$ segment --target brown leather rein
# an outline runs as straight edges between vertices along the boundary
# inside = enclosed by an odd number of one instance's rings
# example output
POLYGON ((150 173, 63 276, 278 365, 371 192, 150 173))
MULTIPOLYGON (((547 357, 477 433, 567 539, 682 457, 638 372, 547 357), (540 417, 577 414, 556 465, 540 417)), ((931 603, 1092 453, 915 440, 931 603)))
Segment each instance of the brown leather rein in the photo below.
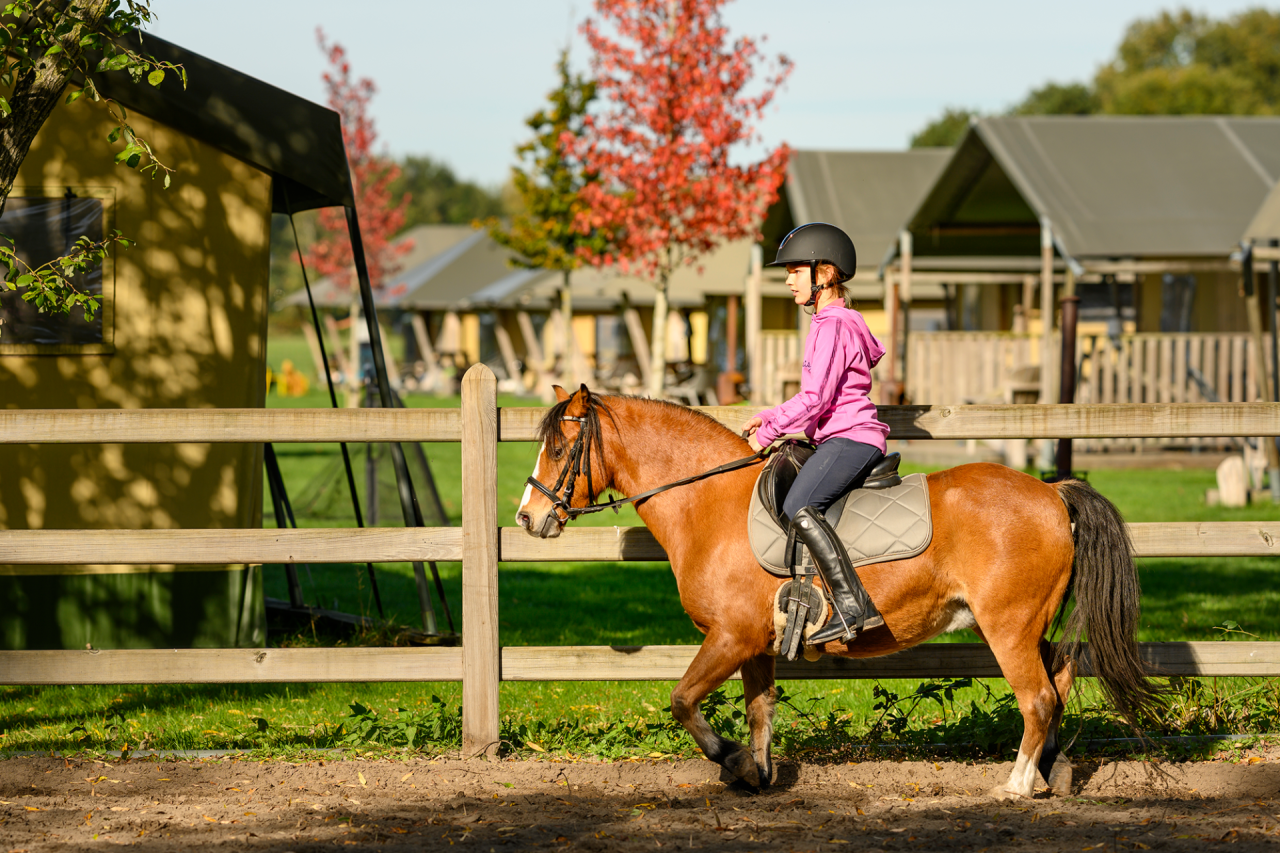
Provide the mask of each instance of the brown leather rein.
MULTIPOLYGON (((770 448, 763 448, 750 456, 727 463, 706 471, 649 490, 635 496, 620 498, 610 502, 577 507, 570 506, 576 481, 585 466, 587 478, 588 500, 595 499, 591 473, 589 442, 583 441, 587 431, 584 425, 580 430, 570 451, 569 458, 563 467, 555 484, 549 488, 532 476, 528 477, 526 483, 549 499, 554 508, 563 511, 570 521, 581 515, 612 509, 617 512, 622 505, 640 501, 667 490, 695 482, 713 476, 746 467, 769 456, 770 448), (563 497, 557 496, 563 487, 563 497)), ((586 417, 563 416, 560 420, 576 422, 585 425, 586 417)))

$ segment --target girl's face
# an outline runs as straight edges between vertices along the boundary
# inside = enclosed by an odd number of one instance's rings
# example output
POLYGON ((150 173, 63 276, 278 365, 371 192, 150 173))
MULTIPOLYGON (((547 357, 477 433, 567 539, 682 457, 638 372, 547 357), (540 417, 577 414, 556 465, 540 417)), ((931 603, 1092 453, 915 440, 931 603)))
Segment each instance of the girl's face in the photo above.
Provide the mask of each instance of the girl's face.
MULTIPOLYGON (((809 300, 811 293, 810 267, 806 264, 788 264, 786 284, 793 294, 795 303, 802 306, 809 300)), ((814 270, 819 286, 825 286, 831 277, 829 269, 823 265, 814 270)))
POLYGON ((810 268, 807 264, 800 265, 790 264, 787 267, 787 274, 786 284, 793 294, 794 303, 802 306, 809 300, 811 291, 810 268))

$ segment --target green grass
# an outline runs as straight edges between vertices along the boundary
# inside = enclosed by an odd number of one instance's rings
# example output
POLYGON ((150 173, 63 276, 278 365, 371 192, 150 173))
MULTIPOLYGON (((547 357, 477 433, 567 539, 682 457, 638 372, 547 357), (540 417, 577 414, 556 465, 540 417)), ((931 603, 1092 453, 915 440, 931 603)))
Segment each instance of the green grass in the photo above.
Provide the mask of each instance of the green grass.
MULTIPOLYGON (((442 749, 456 743, 460 684, 318 684, 314 685, 181 685, 0 688, 0 751, 140 747, 171 749, 258 747, 272 754, 329 746, 405 745, 411 729, 416 743, 442 749)), ((780 706, 777 731, 784 754, 820 754, 866 739, 921 744, 942 741, 978 744, 978 754, 1002 755, 1014 748, 1022 726, 1003 680, 956 683, 905 681, 794 682, 784 685, 790 698, 780 706)), ((696 644, 701 638, 681 609, 674 579, 666 563, 514 563, 500 565, 499 634, 502 645, 696 644)), ((505 737, 512 746, 574 755, 693 754, 692 740, 673 727, 666 709, 672 684, 658 682, 506 683, 501 687, 505 737)), ((1280 589, 1275 562, 1264 558, 1146 559, 1140 562, 1144 607, 1141 641, 1229 639, 1220 628, 1228 620, 1264 640, 1280 640, 1280 589)), ((1091 480, 1132 522, 1258 520, 1276 517, 1272 506, 1231 509, 1204 506, 1203 495, 1215 483, 1212 470, 1105 470, 1092 473, 1091 480)), ((1254 732, 1275 729, 1276 682, 1219 678, 1184 688, 1170 732, 1254 732)), ((338 564, 299 569, 307 602, 363 614, 375 612, 364 565, 338 564)), ((498 446, 499 524, 510 525, 538 448, 525 442, 498 446)), ((277 447, 284 477, 294 500, 336 463, 336 446, 299 444, 277 447)), ((378 586, 390 620, 410 627, 418 623, 416 589, 408 563, 378 565, 378 586)), ((461 481, 459 444, 423 444, 450 525, 460 524, 461 481)), ((1126 735, 1106 714, 1090 686, 1067 720, 1090 737, 1126 735)), ((740 687, 730 685, 727 704, 713 705, 712 721, 729 734, 740 729, 740 687)), ((460 616, 460 566, 441 562, 439 570, 456 621, 460 616)), ((639 525, 633 509, 584 517, 577 525, 639 525)), ((270 406, 328 407, 327 393, 314 387, 305 398, 270 398, 270 406)), ((287 598, 282 569, 266 567, 267 595, 287 598)), ((409 397, 410 407, 457 407, 460 399, 409 397)), ((302 526, 347 526, 353 520, 303 518, 302 526)), ((530 399, 503 397, 500 407, 538 405, 530 399)), ((283 639, 292 645, 326 641, 304 635, 283 639)), ((946 641, 975 642, 971 632, 960 632, 946 641)), ((345 481, 336 481, 340 506, 345 505, 345 481)), ((398 525, 398 507, 391 506, 386 523, 398 525)), ((356 464, 362 464, 364 450, 353 446, 356 464)))

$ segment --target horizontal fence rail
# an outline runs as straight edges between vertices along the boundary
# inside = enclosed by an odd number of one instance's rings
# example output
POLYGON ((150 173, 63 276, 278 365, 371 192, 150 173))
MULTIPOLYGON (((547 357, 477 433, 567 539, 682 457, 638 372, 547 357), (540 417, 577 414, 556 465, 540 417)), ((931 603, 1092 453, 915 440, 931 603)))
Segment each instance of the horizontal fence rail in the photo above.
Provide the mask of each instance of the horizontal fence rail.
MULTIPOLYGON (((131 410, 0 410, 0 444, 157 443, 443 442, 463 440, 461 415, 455 410, 417 409, 305 409, 283 410, 239 409, 139 409, 131 410)), ((1127 438, 1276 436, 1280 434, 1280 403, 1155 403, 1147 404, 965 405, 949 406, 883 406, 878 409, 881 419, 891 427, 890 439, 1127 438)), ((498 441, 537 441, 537 425, 548 410, 539 406, 497 409, 498 441)), ((762 409, 757 407, 708 406, 698 408, 736 431, 762 409)))
MULTIPOLYGON (((108 573, 108 567, 118 566, 126 572, 129 565, 189 565, 202 571, 228 563, 254 563, 441 562, 462 560, 462 530, 458 528, 389 528, 297 529, 49 530, 0 530, 0 558, 8 563, 32 566, 81 563, 92 566, 88 574, 108 573)), ((0 574, 42 574, 38 571, 15 571, 0 565, 0 574)), ((79 574, 77 565, 66 565, 56 574, 79 574)))
POLYGON ((450 409, 372 409, 236 409, 0 410, 0 443, 14 444, 177 443, 215 443, 454 442, 462 440, 461 412, 450 409))
MULTIPOLYGON (((416 648, 187 649, 170 650, 0 651, 0 683, 19 685, 209 683, 457 682, 463 680, 463 648, 416 648)), ((680 680, 700 647, 689 645, 648 646, 503 647, 497 664, 501 681, 577 681, 680 680)), ((870 678, 1003 677, 988 646, 974 643, 929 643, 886 657, 859 659, 824 657, 815 662, 777 660, 777 677, 784 680, 870 678)), ((1232 676, 1280 677, 1279 642, 1161 642, 1139 644, 1141 657, 1152 675, 1195 677, 1232 676)), ((1085 652, 1080 675, 1093 675, 1085 652)))
MULTIPOLYGON (((878 406, 879 417, 890 427, 890 440, 947 439, 1145 437, 1200 436, 1211 437, 1268 436, 1280 435, 1280 403, 1201 403, 1195 404, 1091 405, 1069 404, 1037 405, 878 406)), ((535 441, 536 427, 547 410, 540 408, 505 408, 498 411, 499 441, 535 441)), ((761 409, 757 407, 707 406, 699 409, 737 432, 761 409)))
MULTIPOLYGON (((128 573, 131 566, 150 567, 158 565, 180 571, 186 564, 197 570, 226 564, 392 562, 455 562, 463 559, 463 534, 461 528, 353 529, 16 530, 0 531, 0 558, 13 566, 0 566, 0 575, 128 573)), ((667 554, 646 527, 567 527, 557 539, 539 540, 518 527, 500 527, 497 560, 506 562, 666 561, 667 554)), ((1128 525, 1136 557, 1203 557, 1272 556, 1280 554, 1280 522, 1183 522, 1139 523, 1128 525)))

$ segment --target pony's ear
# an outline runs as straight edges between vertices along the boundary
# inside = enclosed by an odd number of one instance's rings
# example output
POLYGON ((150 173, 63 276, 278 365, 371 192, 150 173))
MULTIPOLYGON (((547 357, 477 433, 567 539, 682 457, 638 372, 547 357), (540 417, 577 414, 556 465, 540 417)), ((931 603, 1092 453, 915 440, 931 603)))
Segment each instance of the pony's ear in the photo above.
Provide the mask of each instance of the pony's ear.
POLYGON ((556 396, 558 402, 563 402, 571 396, 566 392, 564 388, 558 385, 553 385, 553 390, 556 396))

